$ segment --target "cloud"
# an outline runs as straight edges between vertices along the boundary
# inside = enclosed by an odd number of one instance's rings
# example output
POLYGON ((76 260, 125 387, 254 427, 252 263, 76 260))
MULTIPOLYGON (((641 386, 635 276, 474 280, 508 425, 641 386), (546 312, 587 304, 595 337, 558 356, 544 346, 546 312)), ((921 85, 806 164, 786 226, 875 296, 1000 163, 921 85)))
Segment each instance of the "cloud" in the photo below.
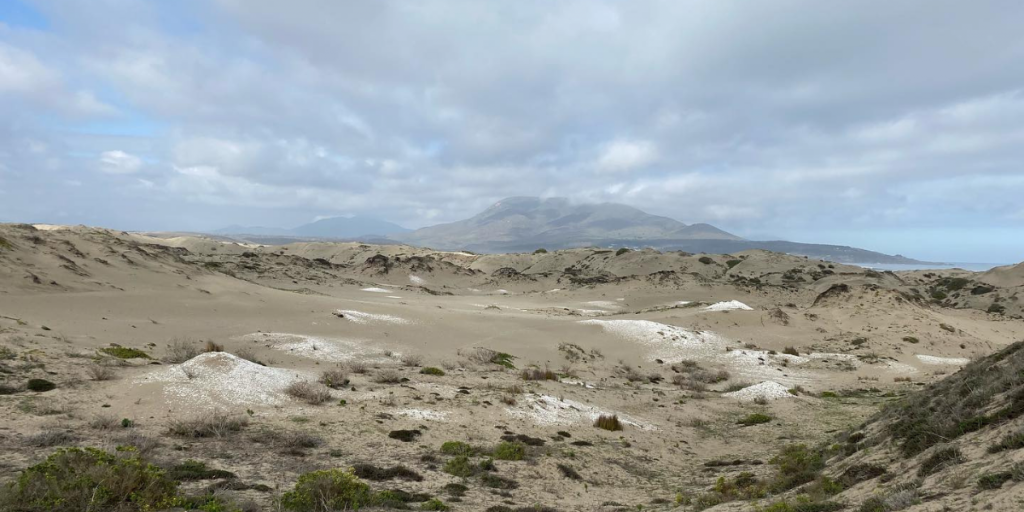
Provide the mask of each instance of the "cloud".
POLYGON ((616 140, 604 147, 597 161, 597 169, 602 172, 628 172, 646 167, 657 161, 658 153, 654 144, 648 141, 616 140))
POLYGON ((142 167, 144 161, 138 157, 119 150, 112 150, 101 153, 99 160, 99 169, 103 172, 111 174, 130 174, 138 172, 142 167))
POLYGON ((870 234, 881 222, 910 233, 937 225, 961 228, 1020 229, 1021 162, 1024 158, 1024 37, 1014 21, 1024 16, 1024 4, 912 0, 900 5, 850 4, 837 8, 808 0, 745 5, 714 1, 586 0, 483 3, 466 0, 350 2, 235 0, 176 2, 103 0, 85 3, 37 0, 38 9, 50 22, 46 31, 0 27, 0 171, 8 197, 3 212, 11 220, 42 217, 61 208, 84 222, 145 228, 208 229, 232 223, 286 225, 347 213, 380 217, 412 226, 458 220, 510 195, 568 196, 578 200, 622 202, 688 222, 712 221, 730 230, 771 233, 812 242, 826 225, 836 232, 870 234), (45 183, 81 182, 66 194, 34 195, 45 183), (124 208, 96 209, 76 197, 118 199, 124 208), (102 155, 90 165, 104 172, 81 173, 88 155, 102 155), (126 30, 110 30, 109 19, 121 20, 126 30))

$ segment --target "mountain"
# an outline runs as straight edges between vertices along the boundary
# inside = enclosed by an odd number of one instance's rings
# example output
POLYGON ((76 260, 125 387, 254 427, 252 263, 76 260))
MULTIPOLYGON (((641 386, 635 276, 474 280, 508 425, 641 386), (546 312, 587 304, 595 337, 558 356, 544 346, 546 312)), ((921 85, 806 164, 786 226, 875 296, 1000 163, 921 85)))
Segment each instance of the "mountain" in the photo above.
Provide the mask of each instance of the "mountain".
POLYGON ((532 251, 541 247, 551 250, 586 246, 607 247, 650 247, 662 250, 678 250, 697 253, 731 253, 754 249, 762 249, 847 263, 895 263, 910 264, 925 263, 898 255, 894 256, 852 247, 780 241, 758 241, 746 240, 708 224, 686 224, 670 218, 650 214, 626 205, 611 203, 574 205, 564 198, 511 197, 500 201, 479 214, 465 220, 422 228, 412 232, 390 236, 394 240, 413 245, 452 250, 467 250, 486 253, 532 251))
POLYGON ((255 226, 246 226, 234 225, 214 231, 215 234, 273 236, 304 238, 322 238, 343 239, 362 238, 375 236, 380 237, 387 235, 409 232, 410 230, 396 224, 371 217, 354 216, 352 217, 335 217, 322 219, 290 229, 284 228, 271 228, 255 226))
POLYGON ((697 224, 690 226, 670 218, 650 214, 629 206, 611 203, 574 205, 564 198, 511 197, 498 202, 481 213, 466 220, 422 228, 413 232, 393 238, 407 243, 442 248, 476 248, 521 243, 565 247, 591 245, 595 240, 620 239, 637 241, 668 238, 677 239, 703 238, 710 239, 741 240, 742 239, 706 224, 697 224))

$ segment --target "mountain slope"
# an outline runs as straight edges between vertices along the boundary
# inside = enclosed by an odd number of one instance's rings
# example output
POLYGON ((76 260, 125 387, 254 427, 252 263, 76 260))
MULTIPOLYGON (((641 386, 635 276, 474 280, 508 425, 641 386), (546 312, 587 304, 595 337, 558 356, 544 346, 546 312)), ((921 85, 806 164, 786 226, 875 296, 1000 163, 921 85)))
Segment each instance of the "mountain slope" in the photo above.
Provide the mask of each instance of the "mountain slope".
POLYGON ((611 203, 574 205, 564 198, 550 198, 514 197, 500 201, 483 212, 466 220, 423 228, 396 238, 404 242, 442 248, 474 247, 483 248, 511 243, 528 242, 535 245, 556 244, 561 247, 587 245, 597 240, 612 239, 637 240, 706 238, 736 240, 740 238, 705 224, 689 226, 673 219, 649 214, 633 207, 611 203))

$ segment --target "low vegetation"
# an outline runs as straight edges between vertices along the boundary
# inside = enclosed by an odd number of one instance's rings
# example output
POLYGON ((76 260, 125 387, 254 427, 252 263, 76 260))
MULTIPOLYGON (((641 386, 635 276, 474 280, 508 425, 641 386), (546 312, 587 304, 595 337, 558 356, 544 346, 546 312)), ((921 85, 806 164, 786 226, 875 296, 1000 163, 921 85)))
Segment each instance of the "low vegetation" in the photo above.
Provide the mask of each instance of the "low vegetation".
POLYGON ((144 351, 137 349, 119 346, 112 346, 110 347, 106 347, 99 349, 100 352, 109 356, 121 359, 151 359, 151 357, 144 351))
POLYGON ((594 421, 594 426, 601 429, 611 431, 620 431, 624 429, 617 415, 601 415, 594 421))
POLYGON ((307 381, 297 381, 290 384, 285 388, 285 392, 292 397, 306 402, 312 405, 319 405, 331 400, 332 396, 330 390, 325 386, 321 384, 307 381))

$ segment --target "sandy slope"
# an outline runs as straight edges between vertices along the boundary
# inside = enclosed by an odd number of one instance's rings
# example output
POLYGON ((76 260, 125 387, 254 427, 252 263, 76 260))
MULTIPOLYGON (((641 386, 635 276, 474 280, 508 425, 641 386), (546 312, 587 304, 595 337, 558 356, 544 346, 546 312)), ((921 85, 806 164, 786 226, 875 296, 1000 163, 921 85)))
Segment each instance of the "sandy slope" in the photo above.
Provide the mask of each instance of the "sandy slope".
MULTIPOLYGON (((921 296, 938 277, 884 273, 760 251, 708 256, 638 251, 569 250, 543 254, 478 255, 395 246, 307 243, 279 247, 246 246, 187 236, 165 239, 84 227, 36 229, 3 224, 0 238, 0 345, 14 354, 5 364, 4 382, 15 386, 34 376, 55 381, 59 389, 38 395, 26 391, 0 396, 1 480, 49 452, 24 441, 42 428, 72 429, 84 444, 110 445, 117 436, 85 427, 97 414, 137 420, 137 430, 162 441, 154 456, 163 461, 231 454, 218 462, 248 481, 289 488, 302 471, 369 460, 381 465, 404 462, 427 478, 401 488, 437 494, 444 484, 459 481, 419 457, 451 439, 494 445, 505 430, 546 440, 528 463, 499 461, 499 473, 521 484, 507 497, 473 486, 457 510, 480 510, 503 499, 518 504, 549 504, 563 510, 592 510, 606 502, 650 506, 653 498, 673 499, 678 490, 706 488, 721 470, 704 467, 703 462, 720 459, 767 460, 780 446, 779 438, 812 443, 862 420, 877 408, 886 392, 901 393, 956 370, 963 360, 986 354, 1023 337, 1018 307, 1002 315, 985 313, 988 304, 948 306, 921 296), (264 445, 228 440, 183 440, 166 437, 169 422, 211 409, 249 415, 254 423, 238 440, 262 429, 308 431, 324 438, 323 445, 269 466, 264 445), (87 370, 100 349, 114 344, 141 349, 159 359, 175 338, 214 342, 255 362, 215 352, 178 366, 137 359, 114 365, 115 380, 92 381, 87 370), (314 407, 290 397, 283 390, 292 381, 314 379, 323 369, 363 362, 369 373, 351 375, 351 386, 333 391, 330 403, 314 407), (517 372, 472 357, 480 347, 511 354, 518 369, 534 366, 575 375, 560 382, 523 382, 517 372), (727 370, 729 380, 707 385, 708 392, 671 383, 684 359, 708 371, 727 370), (615 413, 627 424, 621 433, 593 428, 594 416, 615 413), (736 419, 751 412, 768 412, 775 420, 763 426, 739 427, 736 419), (414 444, 389 439, 388 431, 415 428, 424 432, 414 444), (444 377, 421 375, 410 354, 447 371, 444 377), (867 390, 839 402, 814 397, 822 391, 867 390), (379 385, 373 375, 394 369, 409 382, 379 385), (555 463, 569 464, 583 474, 583 483, 560 477, 555 463), (745 392, 725 393, 744 384, 758 386, 745 392), (778 392, 800 386, 804 393, 778 392), (764 394, 767 406, 752 401, 764 394), (579 439, 595 446, 572 446, 579 439)), ((1020 285, 1000 276, 994 293, 1013 305, 1020 285)), ((269 504, 269 494, 245 491, 255 499, 269 504)), ((762 473, 764 466, 744 465, 743 469, 762 473)), ((994 284, 991 273, 976 282, 994 284)))

